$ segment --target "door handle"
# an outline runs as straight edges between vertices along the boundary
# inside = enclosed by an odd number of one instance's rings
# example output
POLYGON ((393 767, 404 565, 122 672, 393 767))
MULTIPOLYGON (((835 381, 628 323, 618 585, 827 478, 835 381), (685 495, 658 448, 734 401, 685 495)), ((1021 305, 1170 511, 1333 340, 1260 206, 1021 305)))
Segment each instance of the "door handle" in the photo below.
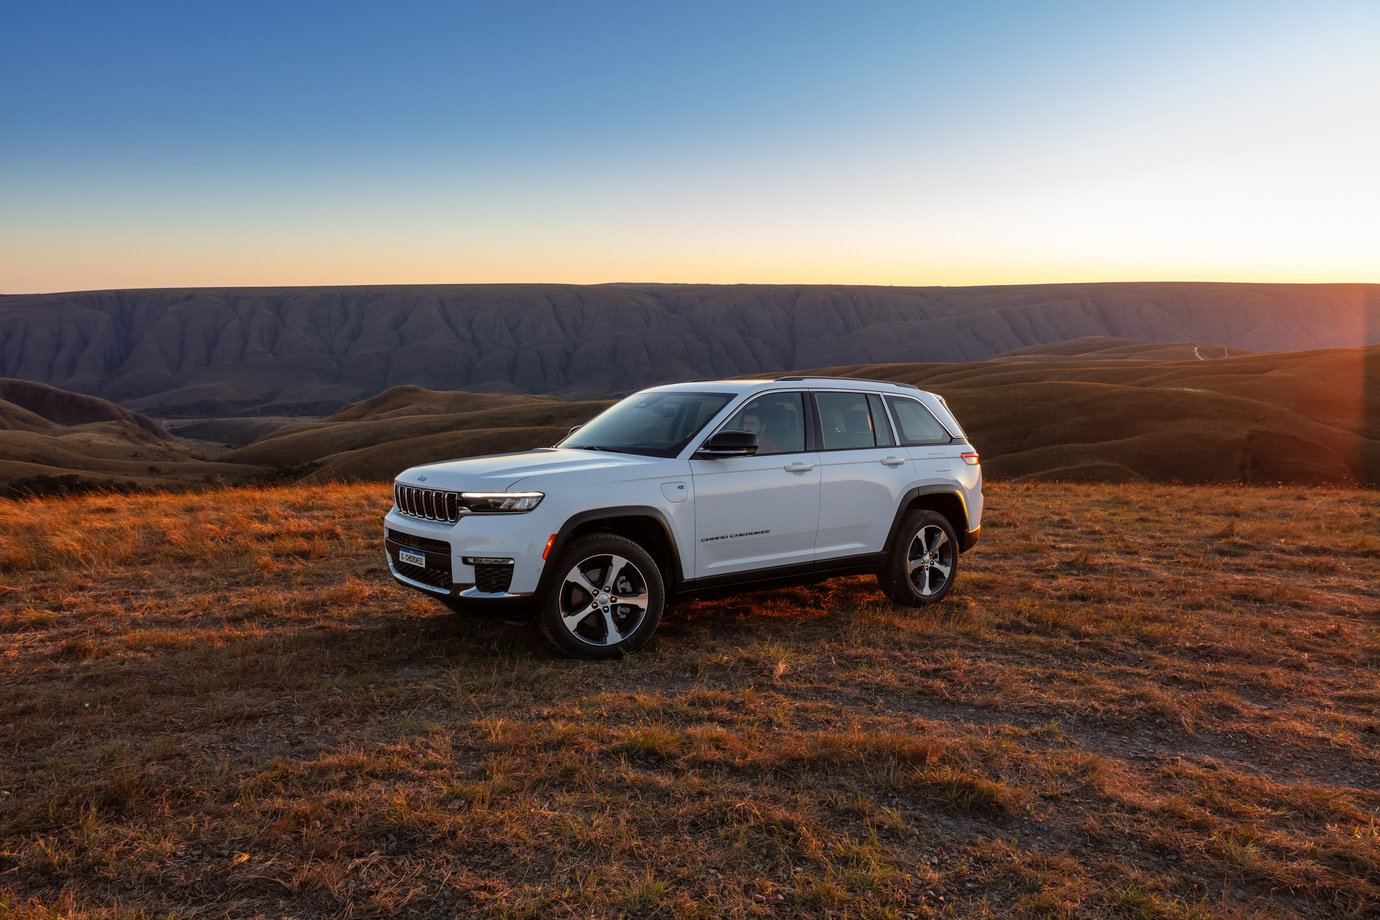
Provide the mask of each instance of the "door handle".
POLYGON ((884 465, 891 467, 899 466, 905 463, 905 459, 892 456, 887 456, 889 457, 882 458, 880 462, 884 465))
POLYGON ((783 467, 786 471, 794 473, 806 472, 811 470, 814 468, 814 464, 799 462, 795 462, 783 467))

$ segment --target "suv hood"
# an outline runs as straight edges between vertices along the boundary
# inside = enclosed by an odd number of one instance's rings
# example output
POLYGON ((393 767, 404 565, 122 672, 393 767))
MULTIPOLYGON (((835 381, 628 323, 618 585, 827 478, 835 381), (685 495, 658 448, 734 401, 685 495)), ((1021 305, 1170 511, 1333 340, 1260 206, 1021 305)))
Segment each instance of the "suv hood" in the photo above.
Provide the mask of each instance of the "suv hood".
POLYGON ((509 488, 519 481, 533 476, 571 472, 612 471, 661 463, 662 458, 574 449, 549 448, 523 452, 483 456, 412 467, 395 477, 395 481, 430 488, 460 491, 496 491, 509 488))

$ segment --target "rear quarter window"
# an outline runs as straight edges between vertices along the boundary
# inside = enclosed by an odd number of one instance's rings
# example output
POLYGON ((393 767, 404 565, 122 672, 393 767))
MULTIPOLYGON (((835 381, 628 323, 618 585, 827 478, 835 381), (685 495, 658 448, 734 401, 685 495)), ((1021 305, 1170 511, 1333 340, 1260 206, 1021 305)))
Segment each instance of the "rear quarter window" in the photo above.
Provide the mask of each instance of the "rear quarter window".
POLYGON ((922 445, 950 443, 952 439, 949 433, 933 414, 919 401, 902 397, 887 396, 886 400, 898 427, 898 433, 901 443, 905 445, 922 445))

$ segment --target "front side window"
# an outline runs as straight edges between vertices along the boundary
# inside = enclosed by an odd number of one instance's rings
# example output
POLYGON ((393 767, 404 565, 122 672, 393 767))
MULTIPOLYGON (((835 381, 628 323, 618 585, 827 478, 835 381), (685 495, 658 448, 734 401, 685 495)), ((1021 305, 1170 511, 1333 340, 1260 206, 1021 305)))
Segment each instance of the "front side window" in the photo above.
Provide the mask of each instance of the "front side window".
POLYGON ((741 430, 759 434, 757 455, 803 452, 805 443, 805 419, 802 395, 797 391, 764 394, 749 401, 722 426, 721 430, 741 430))
POLYGON ((920 445, 949 443, 952 439, 948 432, 938 420, 917 400, 900 397, 887 396, 886 400, 897 423, 901 442, 906 445, 920 445))
POLYGON ((703 392, 636 393, 609 408, 561 442, 559 447, 609 451, 665 457, 675 456, 731 398, 732 394, 703 392))

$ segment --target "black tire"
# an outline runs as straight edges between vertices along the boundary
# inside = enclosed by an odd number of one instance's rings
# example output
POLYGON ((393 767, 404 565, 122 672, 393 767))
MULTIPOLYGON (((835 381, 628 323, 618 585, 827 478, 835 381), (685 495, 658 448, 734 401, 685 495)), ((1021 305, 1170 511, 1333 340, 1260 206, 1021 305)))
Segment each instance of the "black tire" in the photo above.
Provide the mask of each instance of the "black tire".
POLYGON ((617 657, 643 647, 651 637, 660 621, 665 603, 664 578, 652 557, 637 543, 620 535, 598 533, 576 538, 554 563, 554 577, 539 605, 536 622, 545 638, 559 651, 575 657, 600 659, 617 657))
POLYGON ((916 607, 936 603, 946 596, 957 577, 960 552, 955 531, 948 519, 934 511, 918 510, 909 513, 903 520, 877 579, 884 593, 896 604, 916 607))

